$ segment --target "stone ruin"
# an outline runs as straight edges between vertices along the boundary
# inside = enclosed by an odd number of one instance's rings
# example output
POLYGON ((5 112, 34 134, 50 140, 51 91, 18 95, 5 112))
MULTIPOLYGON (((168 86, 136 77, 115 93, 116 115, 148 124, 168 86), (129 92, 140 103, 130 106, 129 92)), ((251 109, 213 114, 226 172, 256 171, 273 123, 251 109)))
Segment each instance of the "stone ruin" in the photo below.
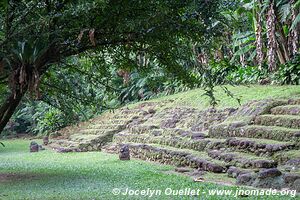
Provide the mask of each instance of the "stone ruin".
POLYGON ((80 151, 98 151, 102 150, 111 153, 120 153, 120 159, 131 157, 173 165, 180 167, 188 167, 194 169, 196 174, 213 173, 217 175, 226 174, 229 178, 234 179, 237 185, 244 185, 261 188, 269 188, 280 189, 287 188, 300 191, 300 152, 299 148, 300 128, 300 99, 280 100, 271 100, 252 101, 238 108, 215 109, 199 110, 195 108, 181 106, 177 107, 168 107, 168 102, 146 102, 132 108, 122 108, 113 113, 108 112, 92 120, 64 130, 56 140, 49 145, 61 152, 80 151))

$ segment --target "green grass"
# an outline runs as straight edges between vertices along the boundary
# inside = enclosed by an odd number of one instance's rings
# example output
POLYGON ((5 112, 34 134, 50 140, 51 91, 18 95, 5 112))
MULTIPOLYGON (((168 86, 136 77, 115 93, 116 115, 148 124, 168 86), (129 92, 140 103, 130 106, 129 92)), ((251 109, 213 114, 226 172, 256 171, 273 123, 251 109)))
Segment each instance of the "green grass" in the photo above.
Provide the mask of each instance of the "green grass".
MULTIPOLYGON (((61 200, 68 199, 99 199, 103 200, 124 199, 146 199, 142 196, 115 196, 111 193, 113 188, 119 188, 124 191, 126 188, 135 189, 158 189, 163 191, 167 188, 178 189, 188 188, 199 189, 207 193, 209 189, 232 189, 236 191, 237 187, 232 187, 217 185, 210 183, 193 182, 191 178, 166 172, 173 169, 173 167, 160 165, 137 160, 125 161, 119 161, 117 156, 98 152, 75 153, 61 154, 48 150, 37 153, 28 153, 28 146, 30 141, 22 140, 5 140, 6 148, 0 148, 0 175, 7 174, 14 174, 14 177, 7 180, 0 179, 0 199, 22 200, 25 199, 40 199, 44 200, 51 199, 57 199, 61 200)), ((155 196, 151 199, 233 199, 233 196, 210 196, 201 193, 199 197, 175 196, 155 196)), ((283 199, 280 195, 279 196, 263 197, 263 199, 283 199)), ((241 198, 244 199, 262 199, 262 197, 250 198, 241 198)), ((290 199, 286 196, 284 199, 290 199)))
MULTIPOLYGON (((234 95, 236 97, 241 99, 241 104, 246 103, 252 100, 258 100, 270 98, 300 98, 300 86, 274 86, 268 85, 264 86, 260 85, 252 85, 248 86, 226 86, 234 95)), ((199 89, 195 89, 193 90, 176 94, 154 99, 149 101, 155 102, 159 102, 165 100, 167 101, 172 100, 166 105, 170 107, 177 106, 185 106, 194 107, 200 109, 205 109, 210 106, 209 102, 209 98, 207 96, 203 96, 205 90, 199 89)), ((219 102, 217 107, 219 108, 234 107, 238 107, 239 105, 236 99, 230 97, 226 94, 222 88, 216 86, 215 91, 215 95, 219 102)), ((135 103, 130 106, 136 105, 135 103)))

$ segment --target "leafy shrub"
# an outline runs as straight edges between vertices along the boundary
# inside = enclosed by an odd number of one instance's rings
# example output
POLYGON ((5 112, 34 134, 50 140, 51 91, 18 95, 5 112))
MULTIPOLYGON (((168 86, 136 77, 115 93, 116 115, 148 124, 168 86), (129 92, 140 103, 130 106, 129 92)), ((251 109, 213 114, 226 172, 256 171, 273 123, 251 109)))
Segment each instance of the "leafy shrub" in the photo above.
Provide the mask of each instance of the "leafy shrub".
POLYGON ((159 95, 168 95, 188 90, 191 87, 186 86, 182 81, 178 80, 173 77, 169 77, 161 70, 157 69, 157 71, 153 72, 141 72, 135 71, 130 74, 130 80, 127 85, 124 85, 121 91, 118 99, 123 103, 132 102, 140 100, 147 100, 155 97, 159 95))
POLYGON ((37 123, 33 128, 32 126, 32 132, 36 134, 48 134, 55 131, 60 129, 66 125, 67 120, 62 112, 54 108, 50 107, 43 113, 37 112, 33 117, 37 123))
POLYGON ((299 85, 300 83, 300 54, 296 55, 291 61, 287 62, 285 65, 281 65, 278 71, 274 74, 274 78, 276 82, 280 84, 284 84, 299 85))
POLYGON ((17 121, 22 121, 22 123, 16 125, 11 131, 18 133, 20 133, 16 131, 18 130, 26 128, 26 132, 36 135, 45 135, 57 130, 58 130, 67 125, 70 121, 67 116, 64 115, 64 113, 57 109, 42 102, 28 102, 20 108, 16 114, 17 117, 13 119, 14 123, 17 121))

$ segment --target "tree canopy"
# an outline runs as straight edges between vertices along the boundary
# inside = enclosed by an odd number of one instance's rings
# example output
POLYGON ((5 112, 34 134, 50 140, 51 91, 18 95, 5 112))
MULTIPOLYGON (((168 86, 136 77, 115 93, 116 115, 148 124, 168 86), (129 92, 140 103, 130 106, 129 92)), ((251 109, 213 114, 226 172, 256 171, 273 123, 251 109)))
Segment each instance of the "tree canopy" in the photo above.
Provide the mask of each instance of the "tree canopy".
POLYGON ((201 0, 197 1, 182 1, 178 0, 166 1, 131 1, 107 1, 101 0, 91 1, 47 0, 43 1, 31 0, 7 0, 1 2, 0 29, 0 79, 1 89, 6 91, 9 95, 0 108, 0 131, 3 129, 24 95, 28 90, 39 98, 40 94, 39 89, 43 81, 43 76, 56 64, 58 69, 67 65, 59 65, 69 57, 87 52, 91 55, 95 55, 102 60, 103 67, 109 62, 117 63, 120 68, 129 68, 140 67, 132 60, 131 55, 147 52, 148 56, 160 66, 170 71, 180 74, 184 73, 179 59, 182 55, 178 48, 184 40, 193 41, 199 41, 212 32, 219 5, 218 1, 201 0))
MULTIPOLYGON (((2 104, 0 108, 0 133, 19 105, 16 115, 23 116, 23 113, 33 113, 26 120, 35 119, 31 124, 37 124, 38 118, 47 116, 42 110, 53 118, 69 123, 87 119, 104 110, 114 108, 127 102, 147 99, 160 94, 168 94, 202 86, 214 107, 218 101, 214 96, 214 87, 219 84, 227 95, 234 97, 224 84, 300 84, 299 30, 300 26, 299 0, 290 1, 286 0, 228 0, 224 1, 210 0, 130 1, 110 1, 98 0, 94 1, 46 0, 42 1, 32 0, 5 0, 0 3, 0 98, 2 104), (32 97, 39 100, 37 102, 31 101, 32 97), (19 106, 22 97, 24 104, 19 106)), ((59 121, 55 127, 62 127, 59 121)))

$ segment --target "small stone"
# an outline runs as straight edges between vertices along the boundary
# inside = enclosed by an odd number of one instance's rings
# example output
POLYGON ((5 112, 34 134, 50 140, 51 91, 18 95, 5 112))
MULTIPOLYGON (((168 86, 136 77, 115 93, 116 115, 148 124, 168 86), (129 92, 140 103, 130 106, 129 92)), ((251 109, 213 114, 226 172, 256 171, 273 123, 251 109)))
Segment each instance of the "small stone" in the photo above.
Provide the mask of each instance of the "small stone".
POLYGON ((234 178, 236 178, 238 176, 241 171, 241 170, 235 167, 231 166, 227 171, 228 176, 234 178))
POLYGON ((267 150, 265 151, 272 152, 273 150, 273 145, 271 144, 267 144, 265 148, 267 150))
POLYGON ((120 160, 130 160, 130 152, 129 147, 126 143, 124 146, 123 144, 120 148, 119 157, 120 160))
POLYGON ((292 160, 288 160, 286 163, 286 165, 299 166, 300 166, 300 159, 290 159, 292 160))
POLYGON ((289 185, 294 183, 296 181, 294 180, 300 179, 300 175, 297 174, 287 173, 284 175, 284 179, 285 183, 289 185))
POLYGON ((45 148, 41 145, 37 145, 39 146, 39 150, 45 150, 45 148))
POLYGON ((224 169, 222 166, 211 163, 208 163, 206 167, 207 170, 211 172, 217 173, 221 173, 225 170, 224 169))
POLYGON ((182 167, 177 167, 179 168, 175 168, 175 171, 180 173, 191 172, 191 169, 190 168, 182 167))
POLYGON ((195 170, 190 173, 188 174, 191 176, 197 178, 195 177, 200 177, 206 174, 206 172, 204 171, 199 170, 195 170))
POLYGON ((295 180, 295 181, 291 187, 291 189, 296 190, 298 192, 300 192, 300 179, 299 179, 295 180))
POLYGON ((44 136, 43 139, 43 143, 44 145, 48 145, 49 143, 49 137, 48 136, 44 136))
POLYGON ((300 131, 299 133, 295 133, 294 136, 295 137, 300 137, 300 131))
POLYGON ((255 147, 257 149, 264 149, 266 146, 266 144, 256 144, 255 147))
POLYGON ((33 140, 30 144, 30 152, 38 152, 39 150, 39 145, 34 141, 33 140))
MULTIPOLYGON (((73 151, 70 149, 61 147, 56 149, 55 150, 59 153, 67 153, 73 151)), ((86 151, 84 149, 81 151, 86 151)))
POLYGON ((149 108, 151 109, 148 109, 148 113, 150 114, 154 114, 156 112, 153 108, 149 108))
POLYGON ((152 135, 157 136, 158 136, 162 135, 161 131, 157 130, 153 130, 152 133, 152 135))
POLYGON ((200 132, 195 132, 197 133, 193 133, 191 137, 191 139, 202 139, 206 137, 206 135, 200 132))
POLYGON ((239 141, 235 139, 233 139, 229 141, 229 145, 232 146, 238 146, 239 145, 239 141))
POLYGON ((271 168, 276 167, 277 164, 275 162, 267 160, 256 160, 258 161, 254 161, 253 165, 258 168, 271 168))
POLYGON ((237 178, 236 184, 237 183, 239 185, 251 185, 254 181, 256 177, 255 178, 255 174, 251 173, 248 173, 244 174, 240 174, 237 178))
POLYGON ((262 179, 270 177, 276 177, 282 175, 281 171, 280 171, 276 168, 271 168, 269 169, 264 169, 260 170, 260 172, 258 174, 258 178, 262 179))

